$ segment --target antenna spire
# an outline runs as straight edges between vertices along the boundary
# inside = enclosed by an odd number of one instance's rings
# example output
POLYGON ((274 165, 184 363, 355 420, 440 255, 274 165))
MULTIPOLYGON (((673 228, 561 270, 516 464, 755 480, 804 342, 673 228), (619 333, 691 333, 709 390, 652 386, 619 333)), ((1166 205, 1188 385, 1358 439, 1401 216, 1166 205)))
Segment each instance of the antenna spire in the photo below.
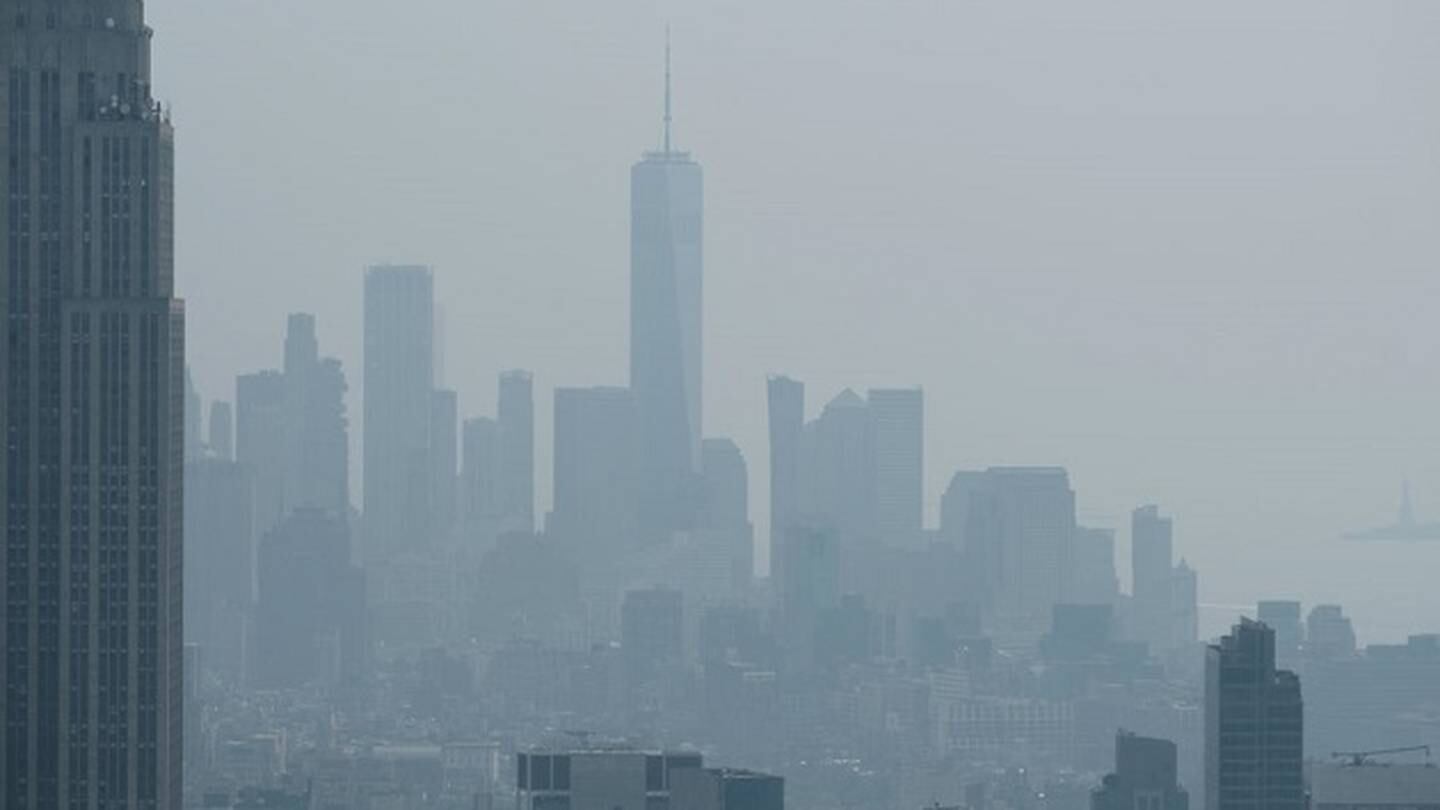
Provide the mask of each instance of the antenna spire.
POLYGON ((665 78, 664 101, 664 139, 663 150, 666 155, 670 154, 672 150, 671 130, 672 126, 671 75, 671 44, 670 27, 667 23, 666 30, 665 53, 665 78))

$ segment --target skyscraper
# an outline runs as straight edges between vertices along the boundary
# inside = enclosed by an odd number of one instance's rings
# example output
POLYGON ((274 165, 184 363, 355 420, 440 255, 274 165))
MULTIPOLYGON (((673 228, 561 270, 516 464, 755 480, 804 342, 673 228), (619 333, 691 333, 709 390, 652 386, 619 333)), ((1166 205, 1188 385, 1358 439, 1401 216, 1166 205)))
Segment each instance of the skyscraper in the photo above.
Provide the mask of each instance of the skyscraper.
POLYGON ((1205 799, 1208 810, 1302 810, 1306 805, 1303 769, 1303 707, 1299 677, 1291 671, 1277 670, 1275 660, 1275 632, 1265 624, 1243 618, 1227 636, 1207 650, 1205 705, 1205 799))
POLYGON ((1162 517, 1157 506, 1146 505, 1132 511, 1131 549, 1132 563, 1132 589, 1134 621, 1137 638, 1148 643, 1152 651, 1160 653, 1169 648, 1170 621, 1172 596, 1173 524, 1170 518, 1162 517))
POLYGON ((432 477, 430 415, 433 384, 434 302, 432 273, 428 266, 384 266, 371 267, 365 275, 364 308, 363 494, 366 547, 368 555, 384 557, 430 541, 430 484, 432 477))
POLYGON ((458 444, 458 396, 454 390, 437 390, 432 393, 431 406, 431 465, 432 473, 431 496, 431 517, 437 537, 448 539, 456 524, 458 444))
POLYGON ((210 454, 213 458, 223 461, 234 461, 233 410, 229 402, 216 400, 212 404, 209 412, 208 439, 210 454))
POLYGON ((183 307, 173 293, 173 133, 167 116, 150 95, 150 36, 140 0, 76 0, 45 3, 6 1, 0 16, 9 79, 0 93, 8 124, 1 129, 0 216, 7 246, 0 254, 0 299, 8 316, 8 339, 0 343, 5 386, 0 405, 8 455, 0 471, 6 569, 1 606, 5 732, 0 737, 0 789, 5 807, 83 807, 178 808, 181 800, 182 658, 182 468, 186 430, 183 307))
POLYGON ((464 543, 479 543, 484 548, 492 544, 498 529, 499 432, 496 420, 488 416, 464 420, 461 441, 461 468, 457 504, 462 523, 464 543))
POLYGON ((346 519, 349 511, 348 420, 344 396, 349 387, 339 359, 320 356, 315 317, 305 313, 294 313, 288 317, 284 359, 284 431, 286 447, 284 508, 287 513, 300 508, 317 508, 346 519))
POLYGON ((498 506, 503 530, 529 532, 534 531, 534 424, 533 379, 529 371, 513 370, 500 374, 497 419, 499 445, 498 506))
POLYGON ((554 512, 549 528, 566 542, 576 545, 581 560, 611 561, 620 554, 633 548, 636 541, 638 480, 637 467, 639 429, 634 398, 628 389, 612 387, 556 388, 554 398, 554 512))
POLYGON ((802 450, 804 435, 804 384, 785 376, 770 376, 767 381, 770 464, 770 576, 773 583, 783 580, 780 568, 784 556, 780 546, 788 530, 799 518, 802 450))
POLYGON ((257 536, 264 534, 280 521, 285 511, 286 466, 290 456, 286 444, 285 421, 285 387, 283 374, 272 369, 236 377, 236 460, 250 470, 254 488, 255 508, 255 529, 257 536))
POLYGON ((1042 467, 990 468, 972 497, 967 535, 967 550, 980 573, 987 608, 999 632, 1038 637, 1048 626, 1053 606, 1061 600, 1069 579, 1072 545, 1076 530, 1074 494, 1064 468, 1042 467))
POLYGON ((652 540, 688 525, 693 497, 692 488, 698 472, 702 431, 702 170, 689 154, 672 147, 669 58, 667 44, 664 132, 662 148, 645 154, 631 169, 630 387, 634 394, 641 429, 642 517, 644 531, 652 540))
POLYGON ((883 541, 900 545, 915 546, 921 537, 923 513, 923 475, 924 419, 923 392, 920 388, 905 389, 871 389, 867 396, 873 427, 875 470, 876 530, 883 541))

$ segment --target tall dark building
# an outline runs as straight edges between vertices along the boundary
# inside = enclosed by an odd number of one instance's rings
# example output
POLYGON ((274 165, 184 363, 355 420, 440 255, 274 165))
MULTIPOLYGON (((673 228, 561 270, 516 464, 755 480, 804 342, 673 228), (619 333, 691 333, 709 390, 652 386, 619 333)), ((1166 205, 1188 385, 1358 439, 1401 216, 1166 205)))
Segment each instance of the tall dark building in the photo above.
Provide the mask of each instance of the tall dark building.
POLYGON ((428 266, 387 266, 370 267, 365 276, 364 303, 363 508, 367 554, 382 558, 411 549, 415 543, 427 544, 433 539, 430 527, 431 439, 430 423, 434 354, 434 307, 433 278, 428 266))
POLYGON ((150 30, 140 0, 6 1, 0 4, 0 34, 8 75, 0 90, 7 125, 0 129, 0 216, 7 246, 0 253, 1 293, 8 335, 0 345, 5 384, 0 403, 7 458, 0 470, 4 540, 3 656, 4 734, 0 736, 0 786, 4 806, 15 808, 102 807, 179 808, 181 799, 182 667, 182 469, 186 431, 183 307, 173 288, 173 132, 150 90, 150 30))
POLYGON ((772 582, 782 581, 783 577, 780 567, 783 560, 781 545, 788 529, 799 519, 802 456, 804 435, 804 384, 785 376, 770 376, 767 381, 770 464, 770 532, 769 569, 772 582))
POLYGON ((664 136, 661 150, 649 152, 631 170, 630 388, 634 393, 641 431, 642 529, 653 539, 689 525, 694 477, 698 474, 702 428, 702 172, 699 164, 672 146, 668 54, 667 46, 664 136))
POLYGON ((1265 624, 1243 618, 1227 636, 1207 650, 1205 706, 1205 798, 1207 810, 1303 810, 1306 805, 1303 769, 1303 706, 1299 676, 1290 671, 1277 670, 1275 660, 1275 632, 1265 624))
POLYGON ((782 777, 745 770, 722 768, 682 768, 670 772, 671 806, 677 809, 696 810, 784 810, 784 781, 782 777))
POLYGON ((1123 731, 1117 734, 1115 744, 1115 771, 1105 777, 1102 786, 1093 792, 1091 798, 1091 810, 1189 810, 1189 794, 1178 784, 1177 745, 1169 740, 1144 737, 1123 731))
POLYGON ((529 371, 511 370, 500 375, 497 415, 498 439, 498 510, 504 531, 532 532, 534 528, 534 426, 533 379, 529 371))

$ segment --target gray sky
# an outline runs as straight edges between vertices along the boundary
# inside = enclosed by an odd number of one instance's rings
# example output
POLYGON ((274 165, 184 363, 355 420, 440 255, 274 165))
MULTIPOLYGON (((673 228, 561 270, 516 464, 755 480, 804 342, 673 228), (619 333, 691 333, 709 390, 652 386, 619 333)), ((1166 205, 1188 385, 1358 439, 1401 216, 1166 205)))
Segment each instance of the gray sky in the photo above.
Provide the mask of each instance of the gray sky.
POLYGON ((447 378, 467 415, 493 412, 496 372, 515 365, 536 371, 541 507, 548 506, 551 386, 626 382, 629 164, 658 141, 663 28, 674 26, 678 138, 707 168, 705 433, 736 437, 747 457, 759 536, 767 524, 764 374, 779 370, 806 380, 812 412, 844 385, 924 384, 927 396, 927 522, 953 469, 1011 462, 1068 465, 1087 523, 1127 526, 1129 508, 1152 500, 1177 517, 1177 548, 1201 570, 1202 601, 1231 605, 1267 595, 1343 601, 1370 640, 1435 629, 1440 548, 1355 548, 1334 540, 1339 531, 1390 522, 1406 475, 1422 517, 1440 518, 1440 387, 1435 379, 1440 252, 1440 5, 1424 0, 1271 0, 1256 2, 857 0, 410 0, 151 0, 158 95, 173 102, 179 148, 178 275, 188 304, 190 357, 205 398, 232 397, 234 373, 279 364, 285 312, 315 311, 324 348, 343 357, 352 381, 352 435, 358 460, 361 267, 382 260, 433 263, 445 317, 447 378))

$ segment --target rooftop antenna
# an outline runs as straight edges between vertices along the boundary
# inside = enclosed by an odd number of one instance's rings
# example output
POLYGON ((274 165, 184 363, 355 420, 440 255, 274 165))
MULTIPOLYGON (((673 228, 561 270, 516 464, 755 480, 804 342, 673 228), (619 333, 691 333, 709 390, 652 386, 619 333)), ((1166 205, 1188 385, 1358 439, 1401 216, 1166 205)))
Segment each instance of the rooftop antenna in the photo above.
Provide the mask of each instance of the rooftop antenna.
POLYGON ((666 30, 665 55, 664 123, 664 139, 663 150, 666 155, 670 154, 672 150, 671 132, 672 116, 671 87, 671 42, 670 27, 667 23, 666 30))

